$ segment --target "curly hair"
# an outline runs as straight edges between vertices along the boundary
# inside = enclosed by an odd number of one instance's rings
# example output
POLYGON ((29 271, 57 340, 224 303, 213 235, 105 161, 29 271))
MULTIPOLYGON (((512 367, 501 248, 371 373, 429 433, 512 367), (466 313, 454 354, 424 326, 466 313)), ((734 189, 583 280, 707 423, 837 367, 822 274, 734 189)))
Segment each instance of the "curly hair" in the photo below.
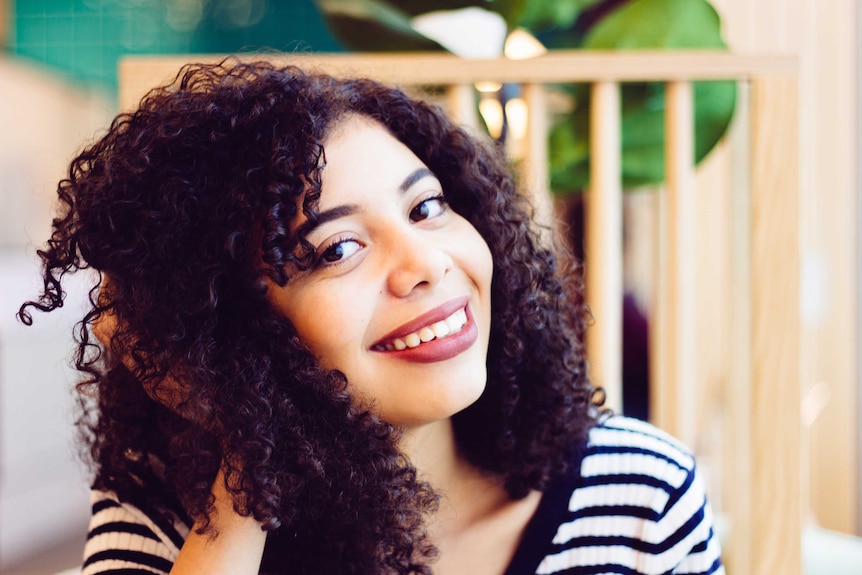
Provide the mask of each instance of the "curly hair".
POLYGON ((529 209, 498 149, 468 135, 435 106, 370 80, 345 80, 263 62, 228 61, 185 66, 174 81, 147 94, 136 111, 117 116, 105 136, 78 155, 58 189, 62 209, 42 257, 44 290, 39 299, 22 304, 18 318, 30 324, 30 307, 47 312, 63 305, 63 275, 91 266, 110 281, 91 290, 91 309, 77 327, 76 367, 87 376, 78 386, 82 414, 79 425, 95 466, 95 487, 132 495, 144 477, 161 476, 164 496, 176 497, 190 517, 206 520, 213 509, 210 487, 227 452, 243 465, 226 464, 229 489, 245 495, 237 511, 256 517, 271 532, 264 556, 264 568, 302 573, 429 573, 435 550, 425 532, 424 521, 438 498, 396 446, 400 431, 351 401, 349 381, 339 372, 323 370, 287 319, 276 313, 265 295, 268 280, 286 286, 292 266, 307 266, 312 248, 293 223, 298 216, 315 219, 324 139, 338 122, 353 114, 381 123, 435 173, 452 208, 470 221, 487 242, 493 256, 492 321, 487 363, 488 383, 481 399, 452 418, 459 448, 474 465, 501 478, 513 499, 544 488, 575 467, 600 399, 586 377, 582 338, 588 315, 581 298, 580 272, 540 238, 529 209), (118 329, 107 351, 91 341, 87 326, 108 312, 117 317, 118 329), (178 379, 184 383, 181 398, 169 409, 161 399, 178 379))

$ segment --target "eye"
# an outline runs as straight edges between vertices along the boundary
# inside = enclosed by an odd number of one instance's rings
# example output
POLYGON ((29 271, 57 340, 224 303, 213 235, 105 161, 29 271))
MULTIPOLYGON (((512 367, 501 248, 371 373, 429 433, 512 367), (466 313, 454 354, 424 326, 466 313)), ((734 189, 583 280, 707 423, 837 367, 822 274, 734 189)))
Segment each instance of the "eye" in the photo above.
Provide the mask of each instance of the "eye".
POLYGON ((447 205, 444 197, 442 194, 425 199, 410 211, 410 220, 416 222, 436 217, 445 212, 447 205))
POLYGON ((362 246, 356 239, 338 239, 323 250, 318 259, 318 265, 336 265, 345 259, 351 256, 360 250, 362 246))

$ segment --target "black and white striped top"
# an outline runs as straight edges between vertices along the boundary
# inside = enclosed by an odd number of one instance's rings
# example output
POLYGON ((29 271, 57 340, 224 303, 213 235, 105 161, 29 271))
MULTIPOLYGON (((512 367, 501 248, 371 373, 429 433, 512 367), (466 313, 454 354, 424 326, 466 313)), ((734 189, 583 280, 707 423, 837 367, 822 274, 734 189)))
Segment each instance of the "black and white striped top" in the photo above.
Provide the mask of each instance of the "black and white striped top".
MULTIPOLYGON (((691 454, 673 438, 646 423, 614 415, 590 431, 589 442, 577 476, 559 482, 545 492, 505 575, 669 574, 723 574, 718 541, 713 530, 711 513, 691 454)), ((139 505, 119 501, 112 492, 93 491, 93 514, 84 555, 83 575, 143 575, 168 573, 190 528, 179 516, 144 509, 139 505)))
POLYGON ((663 574, 724 574, 717 537, 713 530, 711 512, 691 454, 674 438, 646 423, 622 417, 611 417, 590 431, 589 442, 578 476, 558 483, 546 492, 505 575, 535 574, 540 575, 560 574, 575 575, 610 574, 632 575, 663 574))

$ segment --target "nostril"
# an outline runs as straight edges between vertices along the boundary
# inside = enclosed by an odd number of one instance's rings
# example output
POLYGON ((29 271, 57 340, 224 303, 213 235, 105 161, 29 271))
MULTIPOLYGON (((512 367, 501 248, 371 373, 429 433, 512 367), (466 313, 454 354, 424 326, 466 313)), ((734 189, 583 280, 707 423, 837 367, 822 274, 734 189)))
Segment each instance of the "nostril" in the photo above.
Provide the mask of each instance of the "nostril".
POLYGON ((446 277, 453 269, 455 264, 452 256, 444 245, 439 244, 437 238, 430 237, 419 230, 411 230, 409 234, 402 234, 398 236, 391 252, 393 257, 389 260, 390 265, 388 278, 389 288, 393 294, 403 297, 408 295, 414 290, 418 288, 425 290, 432 288, 446 277))

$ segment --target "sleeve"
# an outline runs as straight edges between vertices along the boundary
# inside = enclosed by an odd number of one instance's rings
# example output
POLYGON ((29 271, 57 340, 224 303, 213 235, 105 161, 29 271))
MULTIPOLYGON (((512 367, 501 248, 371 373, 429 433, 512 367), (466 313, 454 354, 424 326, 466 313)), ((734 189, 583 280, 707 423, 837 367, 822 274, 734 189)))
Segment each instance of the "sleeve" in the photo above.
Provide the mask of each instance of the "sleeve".
POLYGON ((155 518, 155 514, 148 514, 140 508, 120 501, 113 492, 93 490, 91 497, 92 514, 84 550, 82 575, 139 575, 168 574, 188 533, 188 527, 177 519, 168 522, 155 518))
POLYGON ((697 468, 692 466, 681 485, 668 501, 665 511, 654 527, 658 532, 655 540, 663 540, 662 547, 666 550, 660 555, 665 555, 666 565, 674 567, 669 571, 675 575, 724 575, 718 539, 713 527, 713 517, 702 482, 697 472, 697 468))

